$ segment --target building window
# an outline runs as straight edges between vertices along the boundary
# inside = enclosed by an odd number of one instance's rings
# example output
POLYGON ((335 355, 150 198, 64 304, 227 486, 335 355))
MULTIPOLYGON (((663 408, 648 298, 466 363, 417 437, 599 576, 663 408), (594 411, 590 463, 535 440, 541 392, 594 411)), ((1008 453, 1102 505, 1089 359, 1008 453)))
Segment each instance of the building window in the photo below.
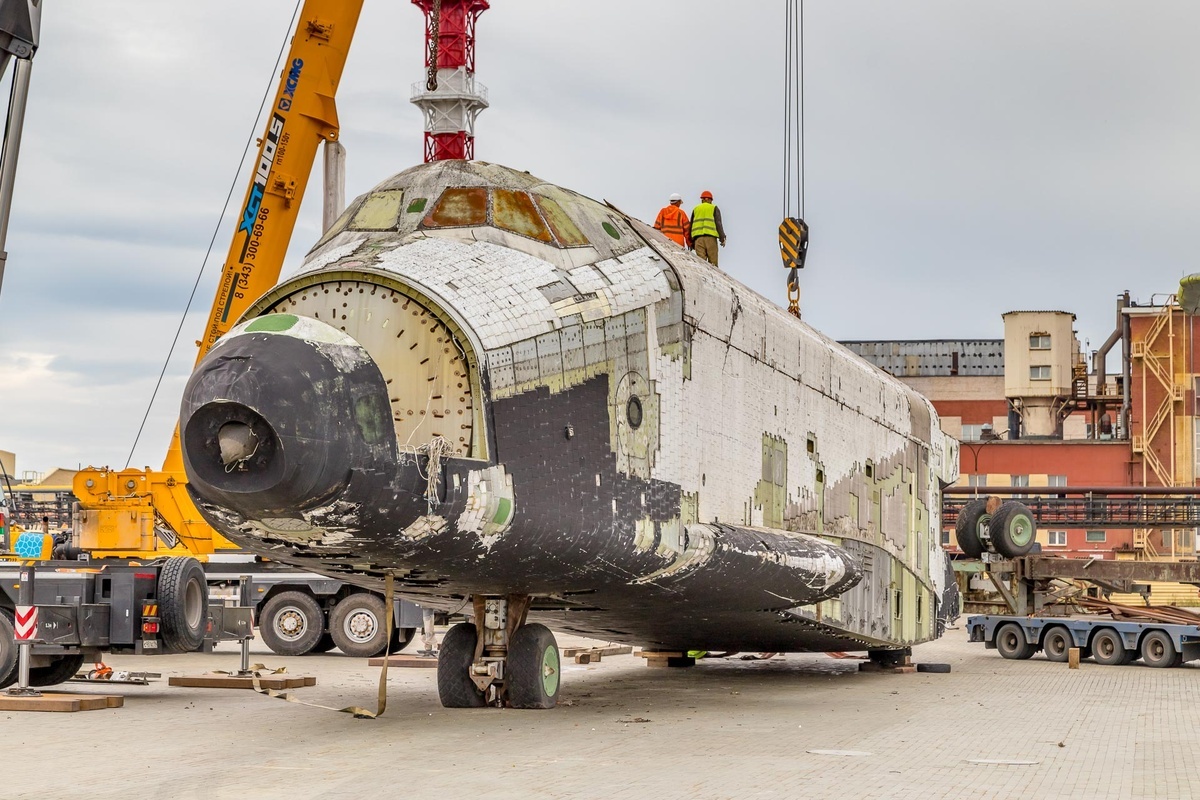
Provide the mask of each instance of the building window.
POLYGON ((1102 530, 1088 530, 1086 533, 1086 541, 1090 543, 1102 543, 1106 541, 1106 531, 1102 530))
POLYGON ((951 543, 950 538, 950 531, 947 529, 943 529, 941 532, 941 544, 945 547, 949 547, 951 543))
POLYGON ((962 424, 961 441, 980 441, 982 437, 983 424, 962 424))
POLYGON ((1196 474, 1200 474, 1200 419, 1194 421, 1194 432, 1195 454, 1195 460, 1196 474))
POLYGON ((1030 380, 1051 380, 1051 367, 1047 365, 1043 365, 1039 366, 1030 366, 1030 380))
POLYGON ((1066 531, 1058 531, 1052 530, 1048 532, 1048 546, 1065 547, 1067 544, 1067 535, 1066 531))
POLYGON ((967 476, 968 480, 968 487, 987 487, 987 474, 972 474, 967 476))
POLYGON ((1051 335, 1044 333, 1034 333, 1030 335, 1030 350, 1051 350, 1051 335))
POLYGON ((1050 487, 1067 487, 1067 476, 1063 475, 1047 475, 1048 480, 1047 485, 1050 487))

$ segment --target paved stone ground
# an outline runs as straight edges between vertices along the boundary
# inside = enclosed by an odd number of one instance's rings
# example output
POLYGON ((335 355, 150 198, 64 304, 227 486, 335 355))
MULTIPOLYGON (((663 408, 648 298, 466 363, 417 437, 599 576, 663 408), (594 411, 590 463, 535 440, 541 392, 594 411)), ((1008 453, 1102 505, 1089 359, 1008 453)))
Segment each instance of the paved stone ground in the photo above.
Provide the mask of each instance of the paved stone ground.
MULTIPOLYGON (((856 672, 858 662, 804 654, 759 662, 706 660, 691 670, 652 670, 632 656, 606 658, 600 665, 566 665, 560 707, 552 711, 446 710, 438 705, 433 670, 391 670, 388 711, 380 720, 365 720, 238 691, 168 688, 165 682, 123 689, 125 709, 72 714, 0 714, 6 755, 0 795, 6 798, 410 798, 509 797, 697 798, 1186 798, 1200 795, 1195 754, 1200 741, 1200 668, 1103 667, 1086 661, 1077 672, 1040 658, 1013 663, 966 641, 965 630, 954 630, 941 641, 916 648, 915 660, 950 662, 952 674, 876 675, 856 672), (970 763, 973 759, 1035 763, 970 763)), ((257 647, 257 660, 318 676, 319 684, 296 695, 324 705, 373 707, 378 670, 337 654, 285 660, 257 647)), ((167 675, 237 667, 235 652, 111 661, 116 668, 157 670, 167 675)))

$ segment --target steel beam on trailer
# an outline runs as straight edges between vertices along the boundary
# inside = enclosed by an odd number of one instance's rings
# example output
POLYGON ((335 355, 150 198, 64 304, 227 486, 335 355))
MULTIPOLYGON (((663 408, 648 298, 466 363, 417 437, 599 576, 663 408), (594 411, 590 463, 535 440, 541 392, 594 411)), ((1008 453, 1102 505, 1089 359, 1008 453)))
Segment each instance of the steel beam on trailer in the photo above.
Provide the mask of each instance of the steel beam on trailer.
POLYGON ((1165 562, 1108 560, 1104 559, 1071 559, 1030 555, 1022 558, 1024 577, 1030 580, 1039 580, 1056 578, 1106 582, 1131 581, 1151 581, 1174 582, 1200 585, 1200 561, 1165 562))

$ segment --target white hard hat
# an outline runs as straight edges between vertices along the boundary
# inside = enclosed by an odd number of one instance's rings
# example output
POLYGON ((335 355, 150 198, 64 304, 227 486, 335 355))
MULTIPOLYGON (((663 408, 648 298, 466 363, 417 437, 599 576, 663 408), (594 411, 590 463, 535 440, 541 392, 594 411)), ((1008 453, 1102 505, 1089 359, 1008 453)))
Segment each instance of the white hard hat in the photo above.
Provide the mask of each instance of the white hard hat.
POLYGON ((682 201, 682 196, 678 193, 672 193, 669 197, 669 201, 682 201))

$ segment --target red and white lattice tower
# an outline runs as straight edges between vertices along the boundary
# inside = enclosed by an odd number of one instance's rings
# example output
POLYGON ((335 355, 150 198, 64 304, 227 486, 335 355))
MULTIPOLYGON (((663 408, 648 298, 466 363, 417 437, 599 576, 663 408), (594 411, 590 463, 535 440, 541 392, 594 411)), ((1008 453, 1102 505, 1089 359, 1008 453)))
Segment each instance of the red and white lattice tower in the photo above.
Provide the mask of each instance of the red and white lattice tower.
POLYGON ((441 160, 474 158, 474 125, 476 116, 488 106, 486 87, 475 82, 475 30, 477 17, 490 6, 487 0, 412 0, 426 16, 426 80, 413 85, 411 101, 421 109, 425 117, 424 158, 426 162, 441 160))

